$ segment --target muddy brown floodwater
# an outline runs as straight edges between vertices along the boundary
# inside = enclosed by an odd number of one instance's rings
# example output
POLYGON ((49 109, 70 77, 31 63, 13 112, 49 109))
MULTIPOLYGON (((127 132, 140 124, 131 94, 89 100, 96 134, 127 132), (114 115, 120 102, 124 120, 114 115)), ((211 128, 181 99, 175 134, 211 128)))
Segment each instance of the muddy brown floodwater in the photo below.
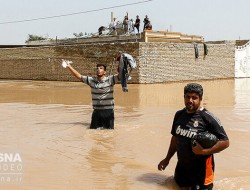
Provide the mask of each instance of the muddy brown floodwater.
MULTIPOLYGON (((176 162, 176 155, 171 161, 166 171, 157 171, 157 165, 166 155, 171 137, 170 132, 173 117, 176 111, 184 107, 183 100, 183 88, 188 82, 177 83, 129 85, 129 93, 123 93, 119 84, 115 86, 115 130, 90 130, 89 128, 92 111, 90 89, 83 83, 69 82, 9 81, 1 80, 0 88, 0 189, 15 190, 23 189, 28 190, 72 190, 103 190, 107 189, 130 190, 146 189, 157 190, 178 190, 173 180, 173 175, 176 162)), ((215 190, 250 190, 250 184, 250 84, 250 79, 230 79, 228 80, 200 81, 204 88, 203 106, 219 117, 229 136, 231 144, 229 148, 219 154, 215 154, 215 190)))

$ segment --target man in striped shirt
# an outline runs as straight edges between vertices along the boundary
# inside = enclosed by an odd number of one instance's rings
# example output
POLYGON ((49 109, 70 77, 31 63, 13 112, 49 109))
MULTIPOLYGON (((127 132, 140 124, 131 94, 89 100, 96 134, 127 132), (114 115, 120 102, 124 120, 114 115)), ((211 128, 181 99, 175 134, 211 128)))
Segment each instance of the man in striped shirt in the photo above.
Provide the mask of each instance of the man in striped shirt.
POLYGON ((119 77, 118 74, 109 76, 105 76, 106 72, 106 66, 103 64, 97 64, 96 69, 96 76, 92 77, 88 76, 83 76, 77 71, 68 63, 67 62, 67 66, 74 76, 84 83, 85 83, 90 86, 91 89, 93 110, 91 123, 90 128, 91 129, 103 128, 106 129, 114 129, 114 101, 113 86, 119 81, 119 77))

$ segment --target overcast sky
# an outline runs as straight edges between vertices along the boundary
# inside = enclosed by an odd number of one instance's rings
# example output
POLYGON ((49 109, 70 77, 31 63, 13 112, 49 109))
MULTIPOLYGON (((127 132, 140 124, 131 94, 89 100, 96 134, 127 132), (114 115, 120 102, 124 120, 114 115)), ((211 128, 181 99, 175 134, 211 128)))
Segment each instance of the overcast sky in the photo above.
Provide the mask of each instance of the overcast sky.
POLYGON ((153 26, 153 30, 161 31, 166 29, 185 34, 200 35, 204 37, 205 41, 226 40, 250 39, 250 0, 170 0, 153 0, 138 4, 133 3, 143 2, 143 0, 79 0, 0 0, 1 9, 0 14, 0 45, 11 44, 24 44, 29 34, 38 35, 53 38, 70 38, 74 37, 73 33, 78 33, 82 32, 93 33, 97 32, 98 28, 103 25, 107 26, 110 21, 111 11, 120 21, 125 15, 127 11, 130 18, 135 19, 136 14, 140 16, 141 20, 148 14, 153 26), (41 18, 54 17, 50 18, 25 22, 9 23, 8 22, 22 21, 41 18), (74 14, 70 16, 71 13, 83 13, 81 14, 74 14), (133 4, 128 6, 121 6, 126 4, 133 4), (70 15, 69 16, 61 16, 59 15, 70 15))

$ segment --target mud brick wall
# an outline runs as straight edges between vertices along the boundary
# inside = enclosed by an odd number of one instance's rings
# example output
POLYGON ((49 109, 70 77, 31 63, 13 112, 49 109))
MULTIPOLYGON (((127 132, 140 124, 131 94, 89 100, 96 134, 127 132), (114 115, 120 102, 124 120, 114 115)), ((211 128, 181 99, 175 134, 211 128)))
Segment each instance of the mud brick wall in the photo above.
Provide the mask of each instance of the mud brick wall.
MULTIPOLYGON (((203 44, 198 44, 199 58, 195 58, 194 44, 174 43, 165 42, 159 43, 152 42, 148 43, 142 42, 128 42, 126 43, 110 43, 86 44, 38 47, 6 48, 0 48, 0 79, 23 80, 44 80, 67 81, 77 81, 77 79, 72 75, 68 69, 61 68, 61 59, 68 59, 73 61, 73 65, 82 75, 95 75, 95 71, 96 63, 103 63, 107 65, 107 74, 109 74, 114 57, 118 51, 126 52, 134 56, 137 62, 138 66, 132 73, 132 80, 128 83, 153 83, 192 80, 217 79, 230 78, 234 78, 234 67, 235 43, 212 44, 207 44, 208 50, 208 55, 204 57, 204 49, 203 44)), ((113 74, 117 72, 117 65, 114 65, 113 74)))
MULTIPOLYGON (((139 43, 128 43, 130 44, 122 43, 117 44, 111 43, 106 44, 96 44, 92 45, 90 44, 80 45, 62 46, 58 46, 15 48, 11 48, 7 49, 1 48, 0 51, 0 79, 30 80, 74 81, 78 80, 72 75, 68 69, 64 69, 61 65, 62 59, 67 59, 73 61, 72 66, 79 72, 83 75, 95 75, 96 71, 96 63, 104 63, 107 67, 107 74, 111 73, 110 72, 111 66, 118 51, 124 51, 129 53, 135 57, 139 56, 138 55, 139 49, 139 43)), ((132 74, 132 82, 134 83, 138 81, 136 69, 132 74)), ((114 64, 113 70, 113 74, 117 73, 117 69, 118 65, 114 64)))
POLYGON ((195 59, 195 54, 194 45, 190 44, 162 43, 140 43, 139 63, 140 63, 139 79, 139 83, 149 83, 166 82, 175 81, 198 80, 233 78, 234 76, 234 67, 235 45, 234 43, 222 44, 207 44, 208 51, 208 55, 204 56, 204 44, 197 44, 198 46, 199 57, 195 59))

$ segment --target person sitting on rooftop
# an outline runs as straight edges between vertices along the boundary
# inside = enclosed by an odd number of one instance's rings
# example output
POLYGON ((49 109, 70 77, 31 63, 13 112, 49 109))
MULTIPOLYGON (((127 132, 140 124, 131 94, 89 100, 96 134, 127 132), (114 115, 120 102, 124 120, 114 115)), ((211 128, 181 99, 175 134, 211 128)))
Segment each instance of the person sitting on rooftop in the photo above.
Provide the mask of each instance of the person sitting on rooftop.
POLYGON ((145 26, 145 30, 152 30, 152 26, 150 21, 147 22, 149 23, 145 26))

